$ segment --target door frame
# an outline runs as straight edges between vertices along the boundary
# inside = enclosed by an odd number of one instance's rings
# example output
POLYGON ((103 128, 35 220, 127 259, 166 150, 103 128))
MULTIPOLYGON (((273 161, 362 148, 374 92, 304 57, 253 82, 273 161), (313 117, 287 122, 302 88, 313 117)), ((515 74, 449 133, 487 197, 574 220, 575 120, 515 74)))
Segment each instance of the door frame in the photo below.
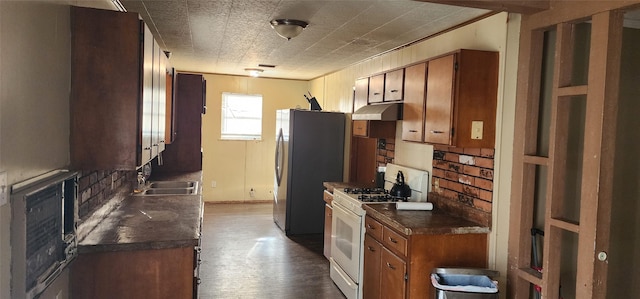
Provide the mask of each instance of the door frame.
MULTIPOLYGON (((613 160, 615 149, 616 116, 617 110, 623 11, 619 10, 636 4, 640 1, 613 1, 609 2, 577 1, 564 2, 552 1, 551 9, 522 17, 517 90, 512 189, 511 194, 507 298, 529 298, 531 284, 541 286, 543 298, 558 298, 560 257, 555 252, 559 249, 560 231, 568 231, 578 234, 578 248, 576 286, 576 298, 606 298, 607 263, 598 259, 599 254, 608 252, 613 182, 613 160), (584 171, 581 177, 580 221, 576 224, 553 217, 561 196, 555 193, 558 184, 547 184, 545 222, 545 230, 553 232, 545 236, 543 274, 531 269, 531 255, 530 230, 533 226, 533 215, 536 166, 546 166, 549 173, 546 180, 552 180, 554 172, 563 161, 561 155, 554 156, 554 139, 562 138, 566 132, 555 131, 554 115, 552 111, 549 155, 545 157, 536 155, 537 142, 530 137, 536 136, 538 125, 538 111, 541 83, 543 39, 544 31, 555 26, 558 32, 556 57, 562 54, 563 48, 570 39, 565 35, 571 33, 569 24, 586 19, 592 20, 588 83, 581 86, 569 86, 560 66, 555 67, 553 99, 574 95, 585 95, 587 100, 583 157, 582 163, 584 171)), ((556 58, 556 65, 567 63, 556 58)), ((562 180, 560 170, 557 176, 562 180)))

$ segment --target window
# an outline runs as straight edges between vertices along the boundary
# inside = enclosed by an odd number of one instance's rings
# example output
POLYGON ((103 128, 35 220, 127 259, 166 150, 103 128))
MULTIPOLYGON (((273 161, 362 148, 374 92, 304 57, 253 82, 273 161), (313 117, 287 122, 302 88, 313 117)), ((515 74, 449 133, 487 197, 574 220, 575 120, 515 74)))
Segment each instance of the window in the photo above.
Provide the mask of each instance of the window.
POLYGON ((230 93, 222 93, 222 114, 221 139, 226 140, 261 140, 262 126, 262 95, 253 95, 230 93))

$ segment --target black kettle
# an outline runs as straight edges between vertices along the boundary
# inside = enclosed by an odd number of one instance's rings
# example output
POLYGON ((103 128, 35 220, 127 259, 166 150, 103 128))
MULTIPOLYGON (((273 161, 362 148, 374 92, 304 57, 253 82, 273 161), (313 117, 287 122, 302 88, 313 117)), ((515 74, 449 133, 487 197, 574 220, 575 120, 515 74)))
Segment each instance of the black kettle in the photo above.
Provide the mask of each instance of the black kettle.
POLYGON ((405 184, 404 177, 402 171, 398 171, 396 182, 391 189, 389 193, 391 195, 396 197, 400 197, 407 198, 411 196, 411 191, 410 186, 405 184))

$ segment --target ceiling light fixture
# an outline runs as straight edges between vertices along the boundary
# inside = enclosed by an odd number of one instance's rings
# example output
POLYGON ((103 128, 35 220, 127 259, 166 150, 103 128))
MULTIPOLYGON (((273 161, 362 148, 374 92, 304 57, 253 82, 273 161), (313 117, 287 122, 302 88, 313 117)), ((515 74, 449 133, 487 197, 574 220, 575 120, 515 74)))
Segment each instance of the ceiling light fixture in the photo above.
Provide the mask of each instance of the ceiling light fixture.
POLYGON ((260 73, 261 73, 265 70, 257 68, 256 68, 245 68, 245 71, 248 71, 250 76, 253 77, 259 77, 260 73))
POLYGON ((277 19, 270 21, 272 28, 276 31, 278 35, 288 40, 299 35, 308 25, 308 22, 292 19, 277 19))

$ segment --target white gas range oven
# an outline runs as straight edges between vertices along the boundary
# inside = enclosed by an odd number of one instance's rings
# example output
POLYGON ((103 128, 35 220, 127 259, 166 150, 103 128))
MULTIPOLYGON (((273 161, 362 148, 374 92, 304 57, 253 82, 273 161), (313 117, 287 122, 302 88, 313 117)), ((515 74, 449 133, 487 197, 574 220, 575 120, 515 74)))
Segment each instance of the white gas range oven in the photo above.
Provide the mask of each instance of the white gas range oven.
POLYGON ((415 169, 393 164, 387 164, 385 175, 385 189, 347 188, 343 190, 334 190, 332 204, 333 208, 331 242, 330 277, 348 299, 362 299, 363 258, 364 254, 363 243, 365 231, 364 223, 365 211, 361 204, 394 203, 427 203, 427 195, 430 183, 428 171, 415 169), (411 189, 411 196, 407 198, 392 197, 388 192, 396 181, 397 171, 402 171, 406 183, 411 189))

